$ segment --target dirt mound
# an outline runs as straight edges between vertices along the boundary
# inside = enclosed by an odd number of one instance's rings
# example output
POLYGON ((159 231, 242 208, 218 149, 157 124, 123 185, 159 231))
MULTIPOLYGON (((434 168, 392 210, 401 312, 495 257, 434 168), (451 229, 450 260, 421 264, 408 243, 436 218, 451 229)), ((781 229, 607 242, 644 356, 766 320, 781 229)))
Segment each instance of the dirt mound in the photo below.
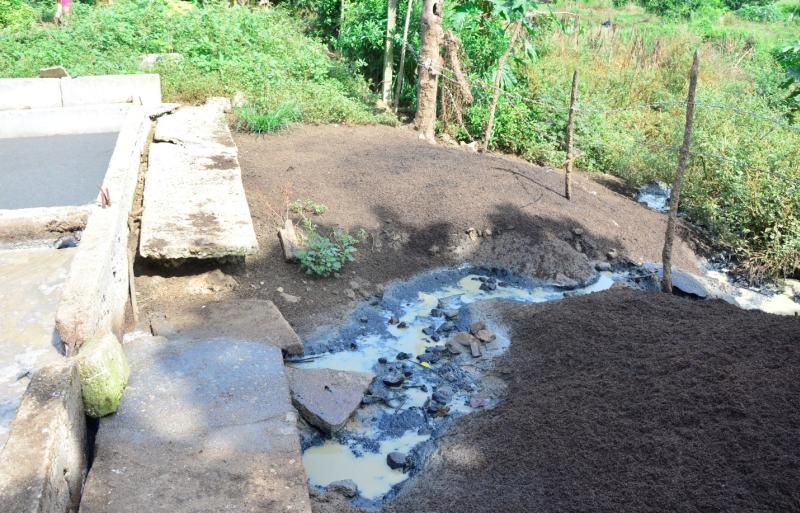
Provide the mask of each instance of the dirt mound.
POLYGON ((424 472, 407 485, 386 512, 583 512, 800 511, 800 465, 800 366, 800 319, 745 311, 718 301, 699 302, 658 293, 617 290, 543 305, 498 304, 497 312, 513 326, 512 347, 499 368, 509 385, 509 397, 495 409, 462 419, 450 430, 424 472))

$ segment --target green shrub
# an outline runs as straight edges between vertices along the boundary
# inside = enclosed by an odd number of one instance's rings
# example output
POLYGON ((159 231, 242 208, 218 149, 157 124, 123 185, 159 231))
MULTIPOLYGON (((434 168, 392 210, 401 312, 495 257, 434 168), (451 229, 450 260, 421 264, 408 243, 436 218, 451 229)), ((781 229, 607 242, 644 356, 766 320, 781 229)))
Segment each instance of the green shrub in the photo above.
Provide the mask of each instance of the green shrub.
POLYGON ((783 14, 774 4, 762 5, 757 5, 749 4, 739 8, 736 12, 737 16, 745 20, 759 22, 776 22, 783 19, 783 14))
POLYGON ((328 237, 319 234, 315 227, 309 228, 307 223, 303 249, 297 251, 296 255, 300 261, 300 269, 310 275, 325 277, 340 271, 347 262, 354 261, 357 250, 355 246, 365 238, 365 234, 352 235, 344 230, 336 230, 328 237))
POLYGON ((17 30, 26 30, 35 20, 35 10, 27 3, 22 0, 0 0, 0 29, 7 28, 17 30))

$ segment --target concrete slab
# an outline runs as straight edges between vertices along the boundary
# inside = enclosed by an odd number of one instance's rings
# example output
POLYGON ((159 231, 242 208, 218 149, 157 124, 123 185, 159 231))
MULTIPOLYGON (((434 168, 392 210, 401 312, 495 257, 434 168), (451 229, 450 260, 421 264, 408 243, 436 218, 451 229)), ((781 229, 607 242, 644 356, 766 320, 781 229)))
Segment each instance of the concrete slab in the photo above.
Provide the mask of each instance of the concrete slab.
POLYGON ((376 376, 372 373, 352 372, 329 369, 299 369, 289 367, 285 369, 289 384, 293 404, 309 423, 329 435, 334 434, 342 428, 360 405, 365 393, 376 376))
POLYGON ((235 341, 230 339, 214 341, 184 339, 165 342, 157 337, 145 337, 126 343, 125 348, 131 368, 131 378, 117 414, 101 420, 96 442, 96 457, 86 482, 80 509, 81 513, 137 513, 256 512, 311 512, 296 424, 296 414, 291 405, 280 352, 277 348, 256 342, 235 341))
POLYGON ((9 243, 14 244, 20 241, 54 241, 66 233, 81 230, 85 227, 90 212, 93 207, 88 205, 83 206, 38 208, 7 210, 0 210, 0 247, 9 243))
POLYGON ((46 137, 0 139, 0 159, 3 163, 0 173, 0 209, 10 209, 84 205, 96 201, 99 185, 103 182, 117 139, 117 132, 94 134, 58 135, 46 137))
POLYGON ((170 338, 179 337, 203 337, 209 339, 227 338, 259 342, 274 346, 291 355, 302 354, 304 350, 302 341, 272 302, 268 300, 229 300, 209 303, 200 308, 185 311, 169 317, 156 317, 151 320, 151 328, 154 335, 170 338))
POLYGON ((56 313, 61 297, 62 287, 68 275, 70 264, 75 254, 75 249, 34 248, 0 251, 0 343, 0 448, 4 445, 8 436, 9 427, 15 416, 24 392, 36 370, 42 366, 63 359, 59 352, 60 344, 55 328, 56 313))
POLYGON ((77 366, 73 362, 63 359, 59 362, 38 370, 26 392, 17 417, 12 425, 10 437, 0 455, 0 511, 11 513, 69 513, 77 510, 86 466, 86 428, 77 366))
POLYGON ((56 78, 1 78, 0 83, 0 110, 49 108, 62 106, 60 79, 56 78))
POLYGON ((81 105, 108 104, 117 103, 130 103, 138 105, 152 105, 161 103, 160 75, 156 74, 130 74, 124 75, 85 76, 74 78, 60 78, 62 105, 66 107, 81 105))
POLYGON ((213 258, 250 255, 257 253, 258 245, 242 183, 237 150, 225 120, 223 103, 210 100, 207 104, 199 107, 183 107, 173 114, 159 118, 156 128, 154 142, 150 147, 149 166, 145 184, 140 249, 141 256, 154 259, 213 258))

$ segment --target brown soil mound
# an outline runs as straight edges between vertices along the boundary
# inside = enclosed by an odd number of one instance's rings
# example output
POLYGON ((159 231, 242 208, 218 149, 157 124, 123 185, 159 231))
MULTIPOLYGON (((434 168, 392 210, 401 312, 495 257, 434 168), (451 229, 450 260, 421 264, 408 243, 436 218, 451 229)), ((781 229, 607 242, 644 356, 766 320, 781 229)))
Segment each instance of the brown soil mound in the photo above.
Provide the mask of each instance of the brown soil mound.
POLYGON ((425 471, 411 481, 385 510, 393 512, 457 513, 586 512, 800 512, 800 319, 740 310, 719 301, 698 302, 662 294, 617 290, 543 305, 499 304, 496 311, 513 327, 512 347, 499 368, 509 385, 509 397, 496 408, 461 420, 449 431, 425 471))

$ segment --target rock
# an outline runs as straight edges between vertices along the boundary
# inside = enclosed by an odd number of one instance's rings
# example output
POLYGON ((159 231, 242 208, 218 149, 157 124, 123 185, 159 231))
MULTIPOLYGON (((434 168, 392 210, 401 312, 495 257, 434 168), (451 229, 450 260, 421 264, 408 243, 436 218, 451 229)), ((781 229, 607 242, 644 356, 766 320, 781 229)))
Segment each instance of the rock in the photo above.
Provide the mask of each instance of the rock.
POLYGON ((349 289, 345 289, 344 294, 348 299, 355 300, 356 298, 356 294, 354 290, 347 288, 349 289))
POLYGON ((441 250, 439 246, 435 244, 434 244, 428 250, 431 255, 435 255, 434 256, 439 254, 441 250))
POLYGON ((397 328, 402 329, 404 329, 408 327, 406 322, 402 321, 397 324, 397 328))
POLYGON ((470 240, 475 241, 478 239, 478 231, 473 227, 469 227, 465 232, 468 236, 470 240))
POLYGON ((460 355, 463 351, 463 345, 457 340, 449 339, 446 344, 446 348, 450 353, 454 355, 460 355))
POLYGON ((431 310, 430 315, 432 317, 439 318, 444 316, 444 311, 438 308, 435 308, 431 310))
POLYGON ((397 372, 390 372, 382 377, 382 380, 385 385, 391 387, 397 387, 401 385, 405 381, 405 377, 401 373, 397 372))
POLYGON ((491 279, 484 282, 479 286, 480 290, 489 291, 495 291, 497 288, 497 282, 491 279))
POLYGON ((399 352, 396 356, 396 359, 399 360, 407 360, 411 358, 411 355, 408 353, 403 352, 399 352))
POLYGON ((596 262, 595 265, 595 269, 600 272, 606 272, 611 270, 611 264, 608 262, 596 262))
POLYGON ((470 326, 470 333, 474 335, 475 334, 480 331, 486 329, 486 323, 482 321, 478 321, 473 323, 470 326))
POLYGON ((291 219, 287 219, 284 224, 284 227, 278 231, 278 236, 284 256, 284 260, 287 262, 296 262, 300 259, 297 256, 297 251, 303 248, 298 238, 291 219))
POLYGON ((554 282, 556 286, 567 289, 572 289, 578 287, 578 282, 575 280, 566 276, 562 273, 557 273, 554 282))
POLYGON ((282 292, 281 291, 280 296, 282 300, 288 303, 297 303, 301 301, 301 298, 298 296, 282 292))
POLYGON ((69 74, 66 69, 62 66, 58 65, 58 66, 47 67, 39 69, 39 78, 68 78, 69 74))
POLYGON ((442 358, 438 354, 434 353, 423 353, 425 354, 417 355, 417 359, 420 363, 424 363, 433 364, 437 363, 442 358))
POLYGON ((576 237, 580 237, 584 234, 584 230, 582 228, 576 227, 571 230, 574 236, 575 235, 576 237))
POLYGON ((672 272, 672 281, 673 289, 676 289, 684 294, 704 299, 708 297, 708 291, 703 283, 694 276, 686 271, 673 267, 672 272))
POLYGON ((487 238, 492 236, 493 234, 492 230, 490 229, 485 229, 483 232, 483 236, 487 238))
POLYGON ((185 282, 185 289, 189 294, 198 295, 204 295, 233 290, 238 286, 238 282, 232 277, 218 269, 187 278, 185 282))
POLYGON ((292 402, 306 421, 328 435, 334 434, 344 426, 350 417, 360 405, 364 395, 376 376, 371 373, 353 372, 329 369, 301 369, 286 367, 285 370, 291 392, 292 402))
POLYGON ((475 333, 475 337, 480 341, 484 343, 490 343, 496 339, 496 335, 492 332, 486 329, 481 329, 475 333))
POLYGON ((444 317, 449 321, 451 321, 459 317, 459 310, 455 309, 451 309, 453 310, 448 310, 444 312, 444 317))
POLYGON ((437 303, 437 308, 444 311, 449 310, 455 309, 460 297, 461 296, 456 295, 452 296, 449 296, 439 299, 437 303))
POLYGON ((394 316, 393 316, 389 319, 388 323, 391 325, 395 325, 399 323, 399 321, 398 317, 394 316))
POLYGON ((479 343, 477 339, 475 339, 471 341, 470 346, 471 355, 475 358, 482 356, 482 351, 479 343))
POLYGON ((446 405, 448 403, 453 399, 454 393, 453 389, 449 386, 446 385, 436 388, 432 395, 432 399, 438 402, 446 405))
POLYGON ((382 357, 378 358, 378 363, 381 364, 386 364, 388 363, 388 359, 385 357, 382 357))
POLYGON ((451 337, 448 341, 448 347, 451 345, 455 346, 470 347, 471 343, 476 339, 472 334, 464 332, 458 332, 451 337))
POLYGON ((617 258, 619 255, 617 250, 613 248, 612 248, 607 251, 606 255, 609 260, 613 260, 617 258))
POLYGON ((359 491, 358 487, 355 482, 349 479, 331 482, 326 488, 327 491, 340 494, 348 498, 353 498, 357 495, 359 491))
POLYGON ((114 335, 110 333, 102 337, 91 339, 82 346, 78 355, 78 361, 84 407, 87 415, 97 418, 110 414, 116 411, 129 377, 129 367, 120 343, 114 335))
POLYGON ((80 239, 78 237, 71 235, 63 236, 56 240, 53 246, 57 249, 64 249, 77 247, 80 239))
POLYGON ((395 451, 388 454, 387 457, 387 463, 390 468, 395 469, 404 469, 406 466, 408 458, 405 453, 395 451))
POLYGON ((441 325, 438 331, 442 333, 447 333, 455 330, 457 328, 456 327, 455 323, 451 321, 447 321, 441 325))

